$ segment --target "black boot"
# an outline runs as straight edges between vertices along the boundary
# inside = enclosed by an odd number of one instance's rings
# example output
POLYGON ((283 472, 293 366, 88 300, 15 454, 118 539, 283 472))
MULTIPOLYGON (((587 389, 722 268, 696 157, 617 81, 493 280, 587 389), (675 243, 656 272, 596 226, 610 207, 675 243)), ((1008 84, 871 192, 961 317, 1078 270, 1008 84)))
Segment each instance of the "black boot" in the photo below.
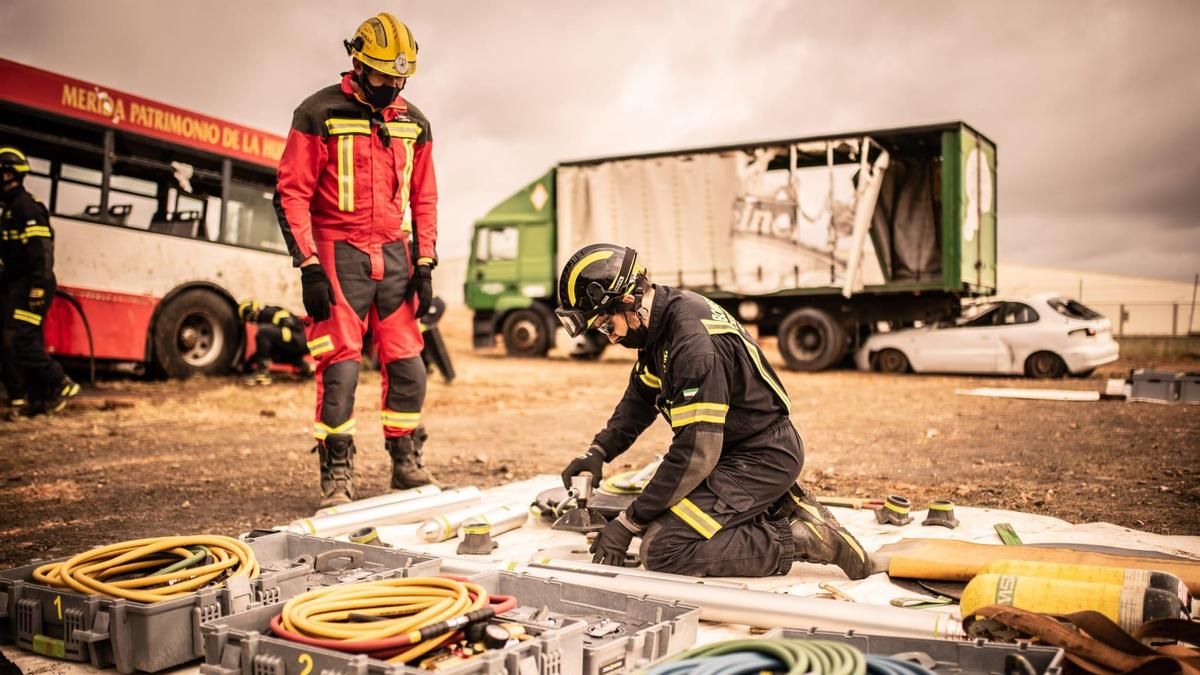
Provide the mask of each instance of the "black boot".
POLYGON ((835 517, 804 488, 798 484, 790 488, 787 496, 793 507, 789 519, 795 547, 794 561, 837 565, 852 580, 862 579, 875 572, 874 562, 855 537, 838 522, 835 517))
POLYGON ((312 449, 319 454, 320 464, 320 487, 322 500, 320 504, 321 508, 342 504, 353 500, 353 460, 356 449, 351 434, 331 434, 312 449))
POLYGON ((424 427, 420 426, 411 435, 386 439, 385 446, 392 460, 392 474, 390 488, 394 490, 409 489, 433 483, 433 477, 424 467, 422 456, 423 446, 428 437, 424 427))
POLYGON ((64 376, 63 381, 58 385, 52 389, 49 397, 44 403, 44 412, 48 414, 54 414, 62 411, 66 406, 69 400, 78 395, 80 391, 81 387, 69 377, 64 376))

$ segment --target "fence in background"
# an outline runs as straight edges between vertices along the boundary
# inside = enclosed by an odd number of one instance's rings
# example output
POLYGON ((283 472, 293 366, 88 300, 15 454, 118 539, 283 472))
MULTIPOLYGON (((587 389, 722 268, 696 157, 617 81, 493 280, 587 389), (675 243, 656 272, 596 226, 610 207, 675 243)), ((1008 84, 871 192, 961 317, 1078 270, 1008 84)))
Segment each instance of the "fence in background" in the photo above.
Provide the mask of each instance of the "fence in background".
POLYGON ((1147 337, 1200 335, 1200 308, 1195 307, 1192 303, 1168 302, 1086 303, 1085 304, 1107 317, 1112 323, 1113 334, 1118 337, 1147 337))

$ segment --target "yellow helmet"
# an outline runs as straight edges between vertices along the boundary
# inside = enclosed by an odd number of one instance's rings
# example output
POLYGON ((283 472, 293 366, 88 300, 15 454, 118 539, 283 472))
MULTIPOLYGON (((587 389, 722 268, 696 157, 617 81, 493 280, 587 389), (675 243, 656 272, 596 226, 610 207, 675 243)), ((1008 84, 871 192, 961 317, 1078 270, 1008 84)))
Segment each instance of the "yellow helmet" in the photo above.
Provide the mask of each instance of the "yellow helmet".
POLYGON ((408 27, 389 13, 384 12, 364 21, 359 27, 352 39, 343 42, 350 56, 364 65, 387 75, 409 78, 416 72, 418 45, 408 27))

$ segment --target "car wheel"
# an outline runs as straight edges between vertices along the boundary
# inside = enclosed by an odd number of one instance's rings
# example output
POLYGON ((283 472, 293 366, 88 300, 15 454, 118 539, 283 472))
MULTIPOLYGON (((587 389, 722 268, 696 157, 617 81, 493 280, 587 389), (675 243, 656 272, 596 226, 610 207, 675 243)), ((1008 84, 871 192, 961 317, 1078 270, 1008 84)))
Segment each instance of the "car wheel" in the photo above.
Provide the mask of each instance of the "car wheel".
POLYGON ((508 314, 504 320, 502 330, 506 352, 511 356, 532 357, 544 357, 549 349, 550 341, 549 329, 544 319, 538 312, 528 309, 518 309, 508 314))
POLYGON ((845 353, 848 341, 845 329, 826 311, 815 308, 802 308, 792 312, 781 323, 778 332, 779 348, 788 369, 799 371, 820 371, 835 365, 845 353))
POLYGON ((221 297, 209 290, 193 289, 182 293, 168 302, 155 321, 154 336, 155 355, 158 364, 167 376, 181 378, 202 374, 221 374, 229 371, 240 344, 237 319, 233 308, 221 297))
POLYGON ((1033 354, 1026 360, 1025 371, 1027 376, 1037 378, 1048 379, 1061 378, 1067 371, 1065 364, 1059 356, 1051 352, 1041 351, 1033 354))
POLYGON ((900 350, 889 348, 881 351, 874 356, 875 368, 881 372, 896 374, 907 373, 910 369, 910 365, 906 356, 900 350))

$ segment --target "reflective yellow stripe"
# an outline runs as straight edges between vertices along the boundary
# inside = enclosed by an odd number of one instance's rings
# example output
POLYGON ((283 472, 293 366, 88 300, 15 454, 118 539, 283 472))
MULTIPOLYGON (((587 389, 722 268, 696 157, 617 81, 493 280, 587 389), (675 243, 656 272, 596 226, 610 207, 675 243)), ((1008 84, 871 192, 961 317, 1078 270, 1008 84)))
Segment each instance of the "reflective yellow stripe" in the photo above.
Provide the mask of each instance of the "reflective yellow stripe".
POLYGON ((286 327, 282 327, 281 332, 282 340, 286 343, 291 342, 292 338, 292 332, 290 328, 285 326, 286 327))
POLYGON ((307 344, 310 354, 315 357, 333 350, 334 347, 331 336, 326 335, 307 342, 307 344))
POLYGON ((569 276, 567 287, 568 295, 568 305, 573 308, 576 304, 575 291, 575 285, 579 275, 586 267, 595 262, 604 260, 612 256, 614 252, 610 250, 601 250, 588 255, 578 262, 571 272, 569 276))
POLYGON ((370 122, 367 120, 347 118, 332 118, 325 121, 328 132, 332 135, 355 134, 370 134, 370 122))
POLYGON ((866 559, 865 553, 855 538, 847 533, 839 529, 840 530, 835 530, 836 534, 841 537, 854 552, 861 561, 865 561, 866 559))
POLYGON ((670 409, 669 414, 673 428, 699 422, 709 422, 724 425, 729 406, 724 404, 699 402, 670 409))
POLYGON ((25 310, 15 309, 13 314, 13 318, 39 327, 42 321, 42 316, 25 310))
POLYGON ((412 122, 387 122, 385 125, 390 136, 414 140, 418 138, 421 132, 420 126, 412 122))
POLYGON ((352 135, 340 135, 337 142, 338 161, 338 207, 340 211, 351 213, 354 209, 354 167, 353 144, 354 139, 352 135))
POLYGON ((272 318, 272 323, 277 325, 283 320, 291 316, 289 312, 281 309, 274 314, 272 318))
POLYGON ((721 524, 705 513, 689 500, 685 498, 670 508, 673 513, 707 539, 711 539, 721 528, 721 524))
POLYGON ((644 372, 639 375, 639 378, 643 383, 652 388, 661 389, 661 380, 656 376, 648 372, 644 372))
POLYGON ((24 229, 24 237, 46 237, 48 238, 52 236, 50 229, 46 226, 31 226, 24 229))
POLYGON ((381 418, 383 426, 387 428, 404 429, 415 429, 419 425, 420 417, 420 412, 399 412, 384 409, 381 413, 381 418))
POLYGON ((344 423, 335 427, 330 426, 320 422, 314 423, 314 437, 319 440, 325 439, 330 434, 355 434, 356 420, 352 418, 344 423))
MULTIPOLYGON (((400 200, 399 207, 402 214, 408 208, 411 191, 411 178, 413 170, 414 157, 415 153, 415 140, 411 138, 402 138, 405 156, 405 163, 400 194, 400 200)), ((404 227, 405 231, 409 231, 410 227, 404 227)), ((408 220, 404 223, 407 226, 408 220)))
POLYGON ((783 401, 786 410, 790 413, 791 407, 791 402, 782 386, 768 373, 763 364, 757 348, 751 341, 750 342, 736 325, 714 320, 700 320, 710 335, 723 334, 733 334, 741 338, 744 346, 763 379, 783 401))

